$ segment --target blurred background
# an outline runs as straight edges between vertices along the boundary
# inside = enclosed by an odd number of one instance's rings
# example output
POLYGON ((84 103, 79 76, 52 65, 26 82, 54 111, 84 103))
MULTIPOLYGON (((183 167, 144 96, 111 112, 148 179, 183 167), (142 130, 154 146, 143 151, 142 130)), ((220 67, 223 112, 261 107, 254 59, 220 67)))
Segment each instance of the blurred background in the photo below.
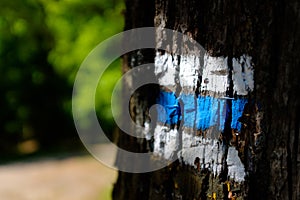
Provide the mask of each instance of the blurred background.
MULTIPOLYGON (((0 199, 31 199, 61 199, 68 200, 85 199, 89 200, 98 199, 110 199, 112 184, 116 178, 116 172, 104 166, 92 158, 85 150, 78 136, 74 126, 71 109, 72 99, 72 89, 77 70, 84 59, 94 47, 102 41, 123 30, 124 23, 123 14, 125 8, 123 0, 13 0, 9 1, 0 1, 0 199)), ((112 138, 115 127, 110 108, 110 95, 116 81, 121 77, 120 60, 116 60, 105 73, 98 85, 98 94, 96 98, 97 112, 102 128, 112 138)), ((81 104, 85 103, 83 98, 81 104)), ((82 86, 84 91, 86 86, 82 86)))

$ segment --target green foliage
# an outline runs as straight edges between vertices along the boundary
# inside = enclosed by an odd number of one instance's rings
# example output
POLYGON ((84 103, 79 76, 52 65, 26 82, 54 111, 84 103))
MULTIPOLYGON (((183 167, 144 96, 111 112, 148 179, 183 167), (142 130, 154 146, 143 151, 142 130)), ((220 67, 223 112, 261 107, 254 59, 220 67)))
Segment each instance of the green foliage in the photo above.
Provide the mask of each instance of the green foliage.
MULTIPOLYGON (((77 139, 71 116, 71 102, 73 81, 80 64, 92 49, 103 40, 123 30, 123 18, 121 13, 124 7, 123 2, 119 0, 14 0, 0 2, 0 108, 0 152, 18 150, 18 145, 27 140, 37 140, 41 147, 53 146, 64 138, 73 141, 77 139)), ((97 109, 100 119, 108 131, 113 125, 109 107, 110 103, 110 95, 114 82, 121 76, 120 69, 120 62, 116 61, 110 68, 104 76, 99 87, 101 94, 97 96, 96 101, 97 109)))
POLYGON ((51 51, 48 58, 50 62, 58 73, 69 77, 69 80, 72 84, 76 72, 79 65, 92 49, 103 40, 117 33, 122 31, 123 25, 121 13, 123 5, 120 1, 98 0, 99 1, 93 0, 84 1, 79 0, 73 1, 68 0, 60 1, 54 1, 44 0, 43 3, 47 14, 46 19, 46 24, 51 30, 55 39, 55 46, 51 51))

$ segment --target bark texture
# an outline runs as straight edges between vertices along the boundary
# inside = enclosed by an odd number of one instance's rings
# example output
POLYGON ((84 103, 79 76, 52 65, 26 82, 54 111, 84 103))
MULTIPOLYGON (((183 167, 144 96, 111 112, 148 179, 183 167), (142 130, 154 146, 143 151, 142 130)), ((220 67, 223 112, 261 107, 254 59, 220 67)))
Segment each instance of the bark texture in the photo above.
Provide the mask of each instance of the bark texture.
MULTIPOLYGON (((247 54, 252 57, 255 70, 255 89, 248 97, 251 102, 244 110, 242 119, 245 125, 242 129, 241 138, 242 144, 238 148, 240 158, 245 166, 247 177, 244 183, 236 183, 233 187, 238 190, 238 199, 280 199, 295 200, 300 199, 300 178, 299 171, 300 167, 299 128, 300 111, 298 94, 300 90, 298 73, 300 65, 300 43, 299 39, 300 31, 300 6, 297 0, 282 1, 239 1, 227 0, 223 1, 215 0, 206 1, 186 0, 158 0, 154 1, 132 0, 126 0, 125 29, 147 26, 162 27, 172 29, 188 34, 201 44, 212 56, 226 56, 228 60, 247 54)), ((132 200, 139 199, 215 199, 211 194, 217 193, 217 199, 228 199, 227 176, 214 177, 209 173, 198 175, 192 172, 190 167, 176 162, 161 170, 152 173, 140 174, 135 174, 120 172, 117 182, 114 187, 113 200, 128 199, 132 200)), ((148 119, 146 111, 155 101, 159 88, 153 85, 148 85, 136 92, 131 101, 130 109, 133 119, 138 123, 142 124, 148 119)), ((139 50, 123 56, 123 70, 127 71, 131 68, 144 63, 153 62, 154 56, 154 51, 148 50, 139 50)), ((118 142, 120 147, 135 152, 144 152, 149 151, 149 146, 146 140, 138 140, 120 132, 118 142)), ((231 131, 226 131, 223 136, 228 140, 232 140, 231 131)), ((118 157, 118 163, 126 162, 126 158, 118 157)))

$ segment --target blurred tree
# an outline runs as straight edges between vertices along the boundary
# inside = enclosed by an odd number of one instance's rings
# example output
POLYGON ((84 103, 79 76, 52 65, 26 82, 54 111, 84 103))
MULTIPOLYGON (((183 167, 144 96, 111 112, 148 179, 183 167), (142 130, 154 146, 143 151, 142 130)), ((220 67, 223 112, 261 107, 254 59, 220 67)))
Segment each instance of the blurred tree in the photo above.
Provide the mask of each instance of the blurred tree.
MULTIPOLYGON (((65 146, 78 144, 79 140, 74 128, 71 113, 72 84, 78 68, 85 57, 102 40, 122 30, 123 24, 121 13, 123 6, 122 1, 114 1, 104 0, 100 1, 92 0, 85 1, 81 0, 72 1, 66 0, 58 1, 52 0, 48 1, 44 0, 36 1, 26 0, 0 1, 0 124, 0 155, 6 152, 23 153, 30 153, 42 149, 54 148, 58 145, 65 146)), ((106 96, 97 98, 97 102, 100 120, 109 131, 113 126, 111 115, 100 110, 106 110, 110 100, 106 96)), ((101 88, 106 92, 112 89, 113 81, 119 77, 120 73, 116 62, 110 69, 102 81, 107 84, 101 88), (113 79, 108 79, 113 75, 113 79)))

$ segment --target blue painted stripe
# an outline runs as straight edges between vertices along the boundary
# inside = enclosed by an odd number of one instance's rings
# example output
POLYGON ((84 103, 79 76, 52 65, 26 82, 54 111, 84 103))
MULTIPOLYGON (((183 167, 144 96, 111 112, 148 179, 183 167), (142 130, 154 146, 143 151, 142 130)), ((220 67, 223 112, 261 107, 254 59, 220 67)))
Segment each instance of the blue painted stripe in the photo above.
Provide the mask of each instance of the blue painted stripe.
POLYGON ((232 117, 231 128, 239 130, 241 129, 241 124, 242 123, 238 122, 238 119, 242 116, 245 104, 249 101, 248 100, 244 98, 240 98, 242 99, 237 99, 233 101, 232 102, 232 117))
POLYGON ((181 111, 179 103, 174 93, 161 91, 158 98, 157 99, 157 104, 159 104, 163 106, 163 108, 159 107, 158 108, 158 121, 164 123, 171 125, 172 124, 177 124, 181 117, 181 111), (165 115, 165 112, 162 110, 160 109, 165 109, 166 113, 166 117, 165 115))
POLYGON ((211 126, 210 121, 211 123, 210 117, 211 119, 211 106, 212 106, 211 102, 212 98, 208 97, 205 97, 202 96, 198 97, 198 104, 197 121, 197 129, 202 130, 208 129, 211 126))
POLYGON ((217 126, 218 129, 222 131, 224 128, 226 107, 225 105, 226 101, 222 99, 219 99, 207 96, 199 96, 197 100, 198 100, 197 119, 197 129, 202 130, 208 129, 212 126, 217 126))
MULTIPOLYGON (((199 130, 205 130, 215 125, 218 130, 223 131, 224 129, 226 114, 226 103, 227 99, 220 99, 208 96, 200 96, 196 99, 195 95, 189 94, 183 94, 178 98, 176 98, 175 94, 171 92, 167 92, 161 91, 159 96, 156 102, 164 107, 158 109, 158 121, 171 125, 173 124, 177 124, 183 116, 183 126, 191 128, 195 127, 199 130), (183 103, 183 113, 181 116, 181 110, 179 100, 183 103), (166 116, 164 116, 163 108, 166 109, 166 116)), ((232 115, 231 128, 241 130, 241 125, 238 121, 240 116, 241 118, 244 107, 248 100, 244 98, 240 98, 236 99, 232 99, 232 115)))
POLYGON ((183 105, 183 113, 184 126, 188 127, 193 128, 195 124, 196 116, 197 103, 196 99, 194 95, 190 95, 184 94, 182 95, 180 95, 180 100, 182 101, 183 105))

